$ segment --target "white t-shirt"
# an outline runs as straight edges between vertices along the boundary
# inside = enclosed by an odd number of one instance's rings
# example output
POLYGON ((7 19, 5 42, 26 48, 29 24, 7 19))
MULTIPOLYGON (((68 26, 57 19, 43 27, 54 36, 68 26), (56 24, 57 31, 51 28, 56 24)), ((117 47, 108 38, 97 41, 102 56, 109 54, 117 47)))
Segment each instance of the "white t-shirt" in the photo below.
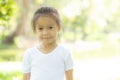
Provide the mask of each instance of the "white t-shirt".
POLYGON ((53 51, 47 54, 45 54, 41 52, 36 48, 38 47, 35 47, 28 49, 25 53, 23 57, 23 72, 25 73, 29 73, 30 71, 31 75, 30 80, 64 80, 64 72, 73 68, 73 62, 70 52, 66 50, 66 49, 61 46, 57 46, 53 51))

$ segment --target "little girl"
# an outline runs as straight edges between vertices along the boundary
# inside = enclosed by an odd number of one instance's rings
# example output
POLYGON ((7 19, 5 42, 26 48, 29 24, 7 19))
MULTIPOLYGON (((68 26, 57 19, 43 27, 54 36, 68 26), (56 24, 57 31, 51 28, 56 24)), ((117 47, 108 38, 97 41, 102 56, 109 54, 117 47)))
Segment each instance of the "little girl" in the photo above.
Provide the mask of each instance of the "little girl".
POLYGON ((56 9, 52 7, 41 7, 41 8, 37 10, 34 14, 33 20, 32 25, 33 23, 33 29, 37 36, 40 43, 38 46, 36 46, 27 50, 26 51, 23 57, 23 67, 24 77, 23 75, 24 80, 64 80, 64 72, 65 74, 66 80, 73 80, 73 63, 70 52, 66 50, 66 49, 61 46, 57 44, 57 40, 58 34, 61 28, 61 22, 59 16, 59 15, 56 9))

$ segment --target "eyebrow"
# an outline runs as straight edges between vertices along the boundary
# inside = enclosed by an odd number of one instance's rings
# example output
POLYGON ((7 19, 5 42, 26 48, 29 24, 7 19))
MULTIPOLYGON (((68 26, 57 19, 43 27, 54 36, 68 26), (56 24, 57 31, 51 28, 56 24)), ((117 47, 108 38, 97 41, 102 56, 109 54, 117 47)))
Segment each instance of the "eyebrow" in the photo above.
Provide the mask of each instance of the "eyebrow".
POLYGON ((36 27, 44 27, 42 26, 36 25, 36 27))
MULTIPOLYGON (((43 27, 45 26, 37 25, 35 26, 38 27, 43 27)), ((50 25, 46 25, 49 26, 55 26, 52 24, 48 24, 50 25)))
POLYGON ((55 26, 53 25, 47 25, 50 26, 55 26))

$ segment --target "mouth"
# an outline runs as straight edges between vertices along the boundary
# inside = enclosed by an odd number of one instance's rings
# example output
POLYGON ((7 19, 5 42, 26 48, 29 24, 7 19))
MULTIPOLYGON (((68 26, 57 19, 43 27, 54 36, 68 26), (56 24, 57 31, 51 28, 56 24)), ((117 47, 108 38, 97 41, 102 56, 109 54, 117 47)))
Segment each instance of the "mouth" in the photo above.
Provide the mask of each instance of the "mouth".
POLYGON ((44 37, 46 38, 42 38, 45 39, 52 39, 49 37, 44 37))

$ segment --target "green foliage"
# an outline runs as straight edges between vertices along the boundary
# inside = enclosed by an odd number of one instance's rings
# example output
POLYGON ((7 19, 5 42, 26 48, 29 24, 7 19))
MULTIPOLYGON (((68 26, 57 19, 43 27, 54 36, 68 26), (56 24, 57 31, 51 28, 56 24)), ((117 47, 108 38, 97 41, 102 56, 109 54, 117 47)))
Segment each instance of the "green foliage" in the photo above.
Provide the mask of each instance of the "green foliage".
POLYGON ((16 49, 3 49, 1 50, 0 51, 0 61, 20 61, 22 57, 22 53, 21 52, 23 51, 16 49))
MULTIPOLYGON (((107 14, 103 12, 105 11, 102 11, 97 13, 97 10, 99 11, 99 7, 98 10, 97 8, 94 4, 94 0, 88 0, 89 4, 89 6, 82 6, 81 4, 80 11, 79 15, 74 15, 74 18, 72 17, 69 18, 64 15, 63 18, 63 23, 65 27, 65 32, 64 30, 65 34, 64 32, 65 36, 67 31, 71 32, 71 28, 73 30, 72 33, 72 34, 77 35, 82 34, 82 37, 77 38, 75 39, 91 40, 100 40, 104 38, 105 38, 105 36, 112 32, 120 32, 120 26, 119 28, 120 24, 120 17, 117 16, 120 16, 120 10, 119 12, 120 6, 119 7, 117 3, 117 6, 112 6, 114 2, 116 2, 118 1, 119 4, 119 0, 114 1, 112 0, 111 1, 107 0, 102 1, 104 6, 104 8, 109 16, 105 15, 107 14), (79 27, 79 32, 76 32, 76 28, 79 27), (112 10, 110 9, 115 10, 114 12, 110 11, 112 10)), ((70 38, 76 38, 74 37, 70 36, 72 37, 70 38)), ((84 0, 79 1, 81 2, 84 0)), ((74 0, 76 1, 78 0, 74 0)), ((99 4, 98 6, 100 6, 99 4)))
POLYGON ((13 30, 13 25, 15 25, 15 22, 13 21, 17 15, 13 15, 16 14, 18 10, 18 6, 17 5, 16 0, 0 0, 0 42, 2 42, 2 41, 7 35, 11 33, 11 30, 13 30))
POLYGON ((0 20, 5 21, 10 20, 13 15, 14 15, 16 7, 17 7, 15 0, 0 0, 0 10, 1 8, 0 13, 0 20))
POLYGON ((25 50, 21 49, 16 48, 16 46, 12 45, 2 45, 1 43, 0 48, 0 61, 21 61, 22 59, 23 51, 25 50))
POLYGON ((0 80, 22 80, 22 72, 17 71, 15 72, 0 72, 0 80))

